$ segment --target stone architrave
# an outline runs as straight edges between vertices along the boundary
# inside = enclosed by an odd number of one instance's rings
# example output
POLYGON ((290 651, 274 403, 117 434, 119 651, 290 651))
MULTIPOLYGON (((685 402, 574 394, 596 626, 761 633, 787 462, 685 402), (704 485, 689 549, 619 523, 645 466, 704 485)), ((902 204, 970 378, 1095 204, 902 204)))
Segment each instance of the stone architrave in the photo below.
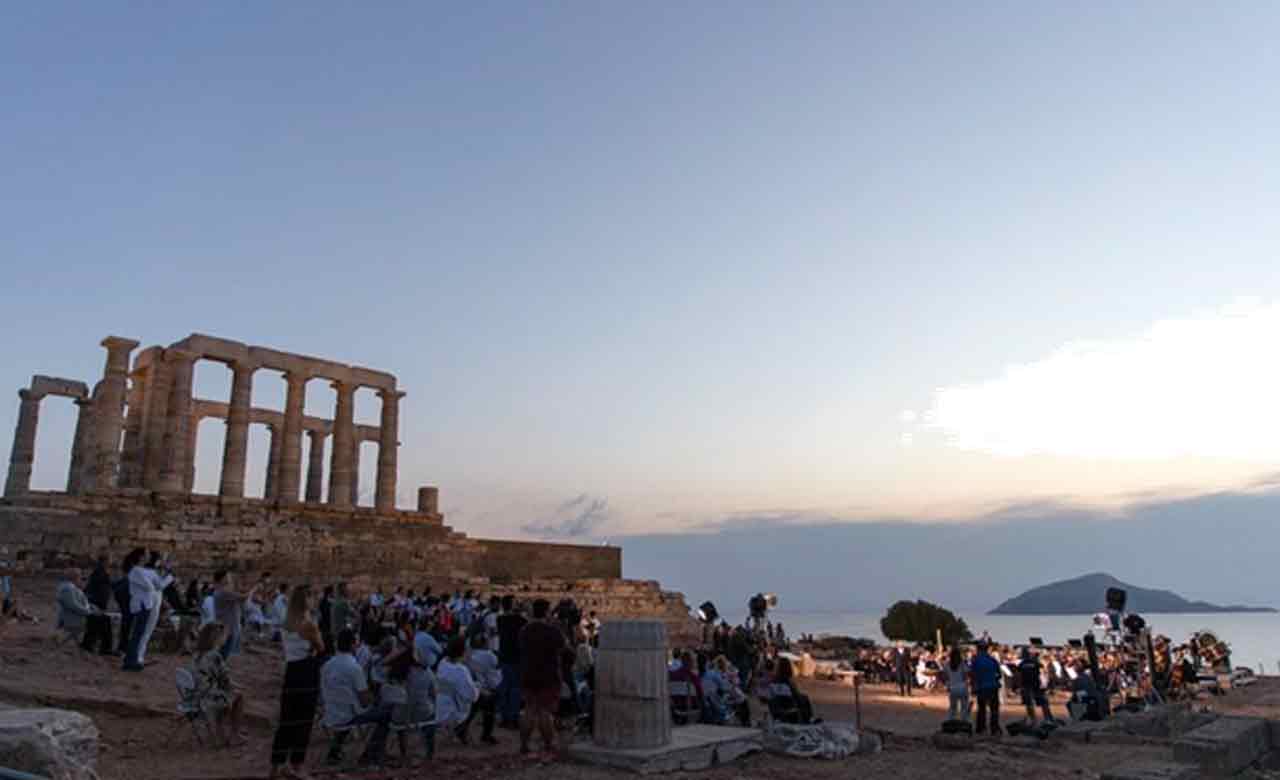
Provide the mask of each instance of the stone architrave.
POLYGON ((398 468, 398 434, 399 402, 405 395, 404 391, 384 390, 379 393, 382 399, 382 404, 379 449, 378 454, 375 505, 379 512, 387 512, 394 511, 396 504, 397 472, 398 468))
POLYGON ((43 396, 27 389, 17 391, 20 398, 20 408, 14 436, 8 473, 5 485, 4 496, 9 497, 24 495, 29 492, 33 464, 40 403, 43 396))
POLYGON ((354 433, 354 401, 355 385, 343 382, 334 382, 332 386, 336 393, 336 398, 330 471, 329 504, 339 507, 350 507, 353 503, 352 489, 354 481, 353 477, 354 433))
POLYGON ((253 375, 255 368, 247 363, 237 362, 232 365, 233 376, 231 394, 227 417, 222 468, 219 495, 225 498, 244 498, 253 375))
POLYGON ((323 487, 324 446, 327 435, 324 430, 307 430, 309 441, 308 468, 305 493, 305 501, 309 503, 319 503, 322 497, 323 487))
POLYGON ((93 402, 88 399, 76 399, 75 403, 78 408, 77 421, 73 437, 73 442, 67 484, 67 492, 71 494, 77 494, 81 492, 85 474, 86 464, 86 453, 90 452, 93 429, 93 402))
POLYGON ((299 498, 301 475, 301 441, 305 395, 305 388, 308 377, 300 371, 289 371, 285 374, 287 389, 277 485, 277 500, 288 504, 297 503, 299 498))
POLYGON ((172 375, 165 438, 167 457, 160 474, 160 489, 169 492, 184 492, 187 470, 189 432, 192 408, 192 384, 194 363, 198 355, 184 350, 170 349, 165 351, 165 361, 172 366, 172 375))
POLYGON ((93 488, 100 490, 110 490, 116 487, 119 462, 130 353, 139 345, 138 341, 109 336, 100 343, 107 351, 100 397, 95 403, 96 446, 94 480, 93 488))

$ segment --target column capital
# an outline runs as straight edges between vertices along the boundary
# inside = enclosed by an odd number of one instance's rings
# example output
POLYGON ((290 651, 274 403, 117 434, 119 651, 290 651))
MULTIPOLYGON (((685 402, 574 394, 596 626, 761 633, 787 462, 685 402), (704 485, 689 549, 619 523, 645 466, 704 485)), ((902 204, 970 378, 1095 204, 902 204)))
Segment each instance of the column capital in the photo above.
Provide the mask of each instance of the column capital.
POLYGON ((101 341, 99 345, 111 351, 119 350, 124 351, 130 351, 140 345, 140 341, 114 336, 108 336, 101 341))
POLYGON ((41 400, 45 397, 45 393, 40 393, 33 390, 24 388, 18 390, 18 395, 21 400, 25 402, 37 402, 41 400))
POLYGON ((334 380, 330 382, 331 388, 340 394, 353 395, 355 391, 359 389, 360 385, 347 381, 334 380))
POLYGON ((406 392, 391 388, 389 389, 382 389, 378 390, 378 395, 384 400, 393 400, 398 401, 406 396, 406 392))
POLYGON ((88 398, 77 398, 72 402, 77 406, 83 408, 90 407, 93 405, 93 401, 88 398))
POLYGON ((306 371, 300 370, 283 370, 282 376, 288 385, 292 386, 296 385, 300 386, 305 384, 311 377, 306 371))

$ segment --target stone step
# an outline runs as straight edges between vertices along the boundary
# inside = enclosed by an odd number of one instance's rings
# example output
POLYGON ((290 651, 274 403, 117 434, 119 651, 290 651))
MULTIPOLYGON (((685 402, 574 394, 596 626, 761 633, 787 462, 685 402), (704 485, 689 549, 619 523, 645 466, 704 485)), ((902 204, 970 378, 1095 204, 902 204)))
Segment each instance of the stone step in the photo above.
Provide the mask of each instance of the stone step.
POLYGON ((1261 718, 1224 717, 1187 733, 1173 743, 1174 760, 1193 765, 1211 776, 1226 777, 1239 772, 1260 759, 1270 751, 1271 745, 1270 732, 1267 722, 1261 718))
POLYGON ((1103 772, 1101 780, 1193 780, 1199 776, 1199 771, 1197 767, 1186 764, 1148 760, 1140 760, 1103 772))

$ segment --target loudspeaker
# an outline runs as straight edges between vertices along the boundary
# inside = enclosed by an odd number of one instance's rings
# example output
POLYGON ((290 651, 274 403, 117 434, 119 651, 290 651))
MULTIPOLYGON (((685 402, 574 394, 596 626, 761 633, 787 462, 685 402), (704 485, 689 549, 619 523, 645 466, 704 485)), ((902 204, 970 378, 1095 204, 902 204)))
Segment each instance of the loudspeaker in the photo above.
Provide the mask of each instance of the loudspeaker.
POLYGON ((1108 609, 1123 612, 1125 608, 1127 600, 1127 592, 1122 588, 1111 587, 1106 590, 1106 604, 1108 609))

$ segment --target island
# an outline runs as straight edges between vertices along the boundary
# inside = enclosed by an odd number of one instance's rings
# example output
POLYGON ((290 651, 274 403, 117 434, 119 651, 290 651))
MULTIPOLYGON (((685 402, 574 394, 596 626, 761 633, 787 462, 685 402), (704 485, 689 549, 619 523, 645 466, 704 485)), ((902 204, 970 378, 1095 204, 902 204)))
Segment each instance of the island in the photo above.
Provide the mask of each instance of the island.
POLYGON ((1128 592, 1126 610, 1130 612, 1158 614, 1205 613, 1273 613, 1278 611, 1270 607, 1220 606, 1201 601, 1192 601, 1170 591, 1144 588, 1126 583, 1108 574, 1092 573, 1073 579, 1056 582, 1032 589, 1006 601, 987 613, 991 615, 1067 615, 1090 614, 1105 611, 1105 594, 1108 588, 1120 588, 1128 592))

